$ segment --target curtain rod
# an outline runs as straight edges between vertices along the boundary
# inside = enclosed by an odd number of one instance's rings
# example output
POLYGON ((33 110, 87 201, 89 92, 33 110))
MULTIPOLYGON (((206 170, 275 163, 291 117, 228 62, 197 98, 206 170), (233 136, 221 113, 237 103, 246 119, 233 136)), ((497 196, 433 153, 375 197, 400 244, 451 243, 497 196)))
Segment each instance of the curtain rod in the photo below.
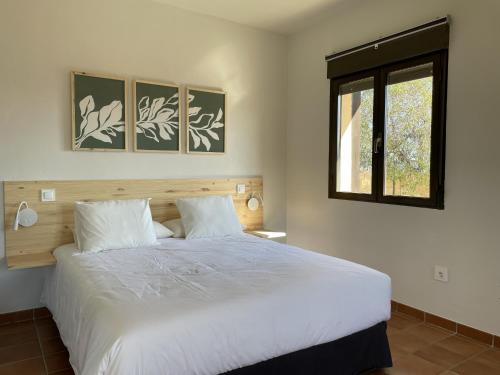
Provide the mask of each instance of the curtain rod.
POLYGON ((432 21, 412 28, 371 42, 340 52, 331 54, 326 56, 325 59, 328 62, 350 54, 352 54, 363 50, 372 48, 377 49, 379 45, 387 43, 391 41, 395 40, 429 29, 442 25, 449 24, 449 16, 445 16, 432 21))

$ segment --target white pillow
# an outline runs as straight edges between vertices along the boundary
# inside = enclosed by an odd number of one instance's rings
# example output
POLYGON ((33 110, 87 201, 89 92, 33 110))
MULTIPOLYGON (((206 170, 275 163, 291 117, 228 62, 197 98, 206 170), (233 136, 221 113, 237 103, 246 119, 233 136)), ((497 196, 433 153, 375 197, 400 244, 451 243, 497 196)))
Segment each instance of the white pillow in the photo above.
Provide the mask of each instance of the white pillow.
MULTIPOLYGON (((161 224, 173 233, 172 237, 175 238, 185 238, 185 232, 184 227, 182 223, 182 221, 179 217, 179 219, 174 219, 168 220, 162 223, 161 224)), ((244 224, 240 224, 243 231, 247 228, 244 224)))
POLYGON ((173 232, 173 237, 176 238, 184 238, 185 236, 185 232, 184 227, 180 218, 178 219, 174 219, 163 222, 162 225, 166 227, 172 232, 173 232))
POLYGON ((75 221, 75 234, 77 247, 83 252, 96 252, 104 250, 139 247, 142 246, 148 246, 157 244, 155 232, 148 199, 136 199, 132 200, 116 200, 93 202, 75 202, 75 209, 74 213, 75 221))
POLYGON ((177 199, 177 207, 181 215, 182 223, 185 230, 187 239, 210 237, 217 237, 221 236, 242 234, 242 228, 237 216, 231 195, 225 196, 213 196, 177 199))
POLYGON ((167 238, 172 237, 174 233, 168 228, 159 222, 153 221, 153 223, 157 239, 167 238))

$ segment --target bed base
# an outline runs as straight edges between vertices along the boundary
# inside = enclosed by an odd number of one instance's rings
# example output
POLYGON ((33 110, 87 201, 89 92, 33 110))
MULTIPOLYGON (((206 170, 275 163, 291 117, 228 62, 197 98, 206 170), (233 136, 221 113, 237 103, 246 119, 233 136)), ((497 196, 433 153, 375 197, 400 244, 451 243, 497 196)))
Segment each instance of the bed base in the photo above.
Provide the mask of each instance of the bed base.
POLYGON ((385 321, 368 328, 337 340, 298 351, 224 373, 224 375, 358 375, 374 369, 392 367, 392 360, 386 332, 387 325, 385 321))

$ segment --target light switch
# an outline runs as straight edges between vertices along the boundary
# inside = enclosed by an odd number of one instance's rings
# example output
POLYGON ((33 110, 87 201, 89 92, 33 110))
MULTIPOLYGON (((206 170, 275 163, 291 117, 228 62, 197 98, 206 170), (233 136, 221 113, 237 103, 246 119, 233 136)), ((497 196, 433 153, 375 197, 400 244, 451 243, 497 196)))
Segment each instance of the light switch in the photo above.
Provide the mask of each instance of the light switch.
POLYGON ((244 194, 246 192, 246 188, 245 184, 237 184, 237 193, 240 194, 244 194))
POLYGON ((56 200, 56 194, 55 189, 41 189, 41 201, 44 202, 52 202, 56 200))

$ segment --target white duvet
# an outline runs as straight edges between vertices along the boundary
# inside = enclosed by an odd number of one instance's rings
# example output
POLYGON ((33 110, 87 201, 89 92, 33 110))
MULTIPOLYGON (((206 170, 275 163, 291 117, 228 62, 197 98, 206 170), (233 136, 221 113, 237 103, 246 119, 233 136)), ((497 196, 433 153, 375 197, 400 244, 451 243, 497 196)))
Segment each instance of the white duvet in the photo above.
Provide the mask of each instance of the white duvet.
POLYGON ((55 252, 58 264, 46 283, 43 298, 53 315, 70 356, 70 362, 78 375, 113 374, 217 374, 343 337, 390 318, 390 280, 387 275, 357 264, 247 235, 234 237, 191 240, 172 239, 160 240, 160 246, 85 254, 78 253, 73 244, 60 247, 55 252))

